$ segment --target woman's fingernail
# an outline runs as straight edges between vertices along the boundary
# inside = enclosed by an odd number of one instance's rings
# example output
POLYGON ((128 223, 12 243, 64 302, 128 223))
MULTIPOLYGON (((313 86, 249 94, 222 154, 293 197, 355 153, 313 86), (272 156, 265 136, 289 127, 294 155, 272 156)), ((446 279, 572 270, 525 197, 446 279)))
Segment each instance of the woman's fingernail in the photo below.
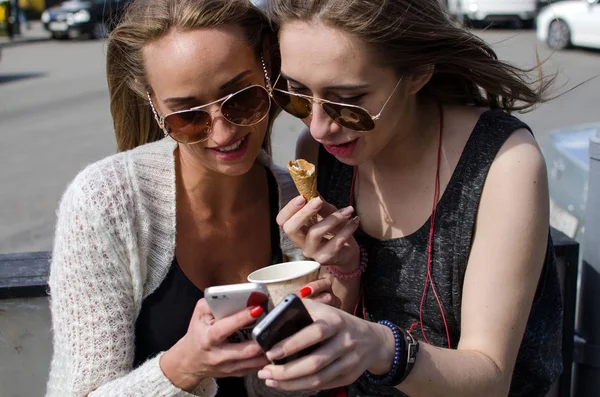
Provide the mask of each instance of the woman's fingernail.
POLYGON ((297 196, 293 201, 294 205, 299 206, 300 206, 304 205, 306 201, 303 196, 299 195, 301 196, 297 196))
POLYGON ((271 361, 283 358, 284 354, 283 349, 277 347, 270 350, 270 351, 266 353, 267 358, 271 361))
POLYGON ((340 212, 343 216, 347 216, 351 215, 354 211, 354 208, 351 206, 350 206, 343 208, 340 212))
POLYGON ((356 216, 349 221, 351 222, 358 225, 360 223, 360 219, 359 216, 356 216))
POLYGON ((269 387, 273 388, 277 388, 279 385, 280 384, 276 381, 271 379, 267 379, 265 382, 265 384, 269 387))
POLYGON ((310 201, 310 207, 313 209, 319 209, 321 206, 323 202, 321 198, 319 197, 315 198, 310 201))
POLYGON ((312 293, 312 289, 309 287, 307 286, 303 288, 299 291, 301 298, 304 298, 308 296, 312 293))
POLYGON ((264 310, 262 306, 255 306, 254 308, 250 309, 250 314, 253 318, 257 318, 258 317, 264 313, 264 310))
POLYGON ((265 380, 270 379, 271 379, 272 376, 271 371, 262 369, 264 370, 257 371, 259 372, 257 374, 258 378, 265 380))

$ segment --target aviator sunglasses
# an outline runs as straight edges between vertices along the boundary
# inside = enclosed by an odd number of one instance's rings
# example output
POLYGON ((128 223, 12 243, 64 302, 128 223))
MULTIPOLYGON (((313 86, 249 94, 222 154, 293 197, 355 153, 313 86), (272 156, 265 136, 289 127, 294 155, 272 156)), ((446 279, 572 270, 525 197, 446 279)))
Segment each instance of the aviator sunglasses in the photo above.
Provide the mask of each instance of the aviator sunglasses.
MULTIPOLYGON (((185 144, 193 144, 206 140, 210 134, 213 121, 213 115, 218 112, 231 124, 244 127, 258 124, 268 115, 271 105, 270 93, 262 85, 251 85, 210 103, 184 110, 174 112, 159 116, 153 104, 149 91, 146 92, 154 117, 166 136, 168 135, 176 141, 185 144), (209 107, 213 107, 218 104, 218 109, 208 110, 209 107)), ((263 60, 263 67, 267 81, 266 69, 263 60)))
POLYGON ((271 95, 275 103, 288 113, 300 119, 305 119, 311 115, 313 103, 320 105, 325 113, 336 123, 341 126, 357 131, 369 131, 375 128, 375 121, 379 119, 385 108, 402 80, 402 78, 399 80, 377 115, 373 116, 363 107, 320 99, 310 96, 286 91, 290 88, 287 80, 280 75, 276 81, 274 86, 271 90, 271 95))

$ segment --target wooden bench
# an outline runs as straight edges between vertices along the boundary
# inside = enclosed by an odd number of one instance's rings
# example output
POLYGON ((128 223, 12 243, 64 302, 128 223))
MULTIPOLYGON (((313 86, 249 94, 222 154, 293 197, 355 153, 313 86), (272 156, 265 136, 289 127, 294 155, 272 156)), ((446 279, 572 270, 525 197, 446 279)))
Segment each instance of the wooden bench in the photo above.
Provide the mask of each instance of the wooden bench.
POLYGON ((0 299, 39 297, 47 295, 47 284, 49 272, 50 258, 50 252, 42 251, 44 252, 32 252, 5 254, 0 254, 0 299))

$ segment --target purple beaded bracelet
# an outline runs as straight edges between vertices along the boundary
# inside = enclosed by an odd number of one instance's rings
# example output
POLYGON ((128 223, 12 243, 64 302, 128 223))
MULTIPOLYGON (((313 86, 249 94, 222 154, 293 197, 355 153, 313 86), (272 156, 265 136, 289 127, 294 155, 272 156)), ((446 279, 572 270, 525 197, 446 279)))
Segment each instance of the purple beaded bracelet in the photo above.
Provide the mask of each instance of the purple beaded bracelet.
POLYGON ((386 320, 382 320, 377 323, 383 325, 384 325, 390 328, 393 333, 395 341, 395 348, 393 361, 390 370, 386 375, 380 376, 373 375, 367 370, 364 375, 368 382, 377 385, 396 385, 392 383, 396 377, 397 378, 401 370, 403 375, 405 367, 401 367, 401 362, 403 360, 406 350, 406 345, 404 337, 398 327, 390 321, 386 320))
POLYGON ((334 265, 327 266, 327 271, 331 274, 336 278, 340 280, 348 280, 356 278, 362 275, 366 269, 368 264, 368 255, 367 250, 363 247, 359 245, 360 253, 360 260, 359 267, 353 271, 347 272, 343 272, 336 269, 334 265))

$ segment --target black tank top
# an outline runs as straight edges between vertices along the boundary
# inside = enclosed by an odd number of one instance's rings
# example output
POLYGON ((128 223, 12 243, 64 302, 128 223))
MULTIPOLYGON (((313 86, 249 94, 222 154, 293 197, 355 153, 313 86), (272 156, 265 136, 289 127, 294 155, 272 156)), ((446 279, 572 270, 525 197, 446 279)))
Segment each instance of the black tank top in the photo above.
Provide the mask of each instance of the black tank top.
MULTIPOLYGON (((461 303, 464 277, 472 243, 475 220, 483 187, 490 167, 502 145, 515 130, 528 127, 516 118, 500 110, 491 110, 482 114, 470 136, 450 181, 437 206, 432 265, 433 278, 446 316, 452 347, 456 348, 460 337, 461 303)), ((363 277, 365 307, 368 319, 372 321, 387 319, 406 329, 419 320, 419 308, 427 270, 427 248, 430 224, 428 220, 415 232, 405 237, 382 241, 368 235, 359 229, 354 237, 367 249, 369 257, 368 267, 363 277)), ((546 257, 512 379, 510 396, 545 396, 552 383, 562 372, 561 346, 562 314, 561 295, 552 242, 549 233, 546 257)), ((321 146, 319 152, 318 177, 318 190, 326 200, 340 209, 349 205, 353 168, 338 161, 321 146)), ((424 328, 431 344, 442 347, 447 346, 445 329, 438 305, 430 287, 424 307, 424 328)), ((405 396, 401 392, 389 387, 374 387, 359 380, 351 389, 351 396, 405 396)), ((413 334, 417 337, 422 337, 417 329, 413 334)))
MULTIPOLYGON (((144 299, 135 327, 135 346, 134 367, 140 366, 143 362, 161 352, 169 349, 185 335, 197 301, 204 297, 203 292, 192 283, 183 272, 175 258, 164 280, 155 291, 144 299)), ((277 182, 271 172, 267 169, 271 223, 271 239, 272 263, 280 263, 283 257, 279 241, 279 228, 275 220, 279 210, 277 182)), ((218 397, 247 396, 243 378, 232 378, 216 379, 219 386, 218 397)))

